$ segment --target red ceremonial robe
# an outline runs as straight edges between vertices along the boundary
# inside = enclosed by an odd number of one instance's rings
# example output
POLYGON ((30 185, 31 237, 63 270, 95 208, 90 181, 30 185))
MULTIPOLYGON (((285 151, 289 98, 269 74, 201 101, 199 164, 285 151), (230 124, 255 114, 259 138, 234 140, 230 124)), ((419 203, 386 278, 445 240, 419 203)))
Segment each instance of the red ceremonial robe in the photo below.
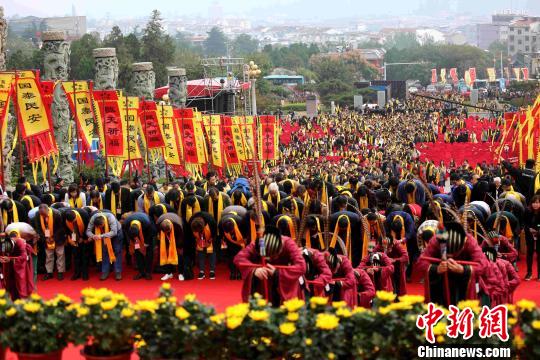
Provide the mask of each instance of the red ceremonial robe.
POLYGON ((393 292, 392 278, 394 270, 394 267, 391 260, 387 255, 383 253, 379 253, 381 256, 381 261, 382 265, 378 269, 380 270, 374 272, 373 274, 369 274, 366 270, 372 266, 369 264, 370 258, 369 254, 364 257, 361 262, 357 269, 361 269, 366 271, 368 274, 376 290, 382 290, 386 291, 393 292))
POLYGON ((506 297, 507 281, 496 263, 491 261, 488 261, 483 273, 478 280, 481 293, 489 297, 490 301, 490 306, 495 306, 502 303, 506 297))
POLYGON ((355 269, 356 276, 358 297, 358 303, 357 305, 362 307, 369 308, 371 307, 371 303, 375 295, 375 288, 371 279, 367 272, 365 270, 358 268, 355 269))
MULTIPOLYGON (((518 256, 518 252, 515 248, 509 241, 506 237, 501 236, 499 242, 499 247, 498 252, 502 258, 512 263, 516 261, 518 256)), ((481 245, 482 250, 489 247, 493 247, 488 242, 484 240, 481 245)))
MULTIPOLYGON (((406 281, 406 268, 409 261, 407 250, 405 246, 399 243, 393 245, 387 249, 386 255, 393 261, 394 268, 393 279, 393 284, 394 292, 399 296, 407 294, 406 281)), ((380 245, 375 248, 374 252, 383 252, 383 248, 380 245)))
POLYGON ((349 259, 342 255, 338 255, 340 259, 339 264, 336 270, 333 274, 333 279, 340 279, 340 292, 335 300, 341 301, 345 301, 349 307, 355 307, 357 304, 357 284, 356 279, 352 265, 349 259))
MULTIPOLYGON (((326 263, 323 253, 315 249, 310 249, 308 250, 311 254, 311 267, 310 274, 305 274, 303 279, 306 284, 312 291, 312 296, 325 296, 325 288, 332 280, 332 275, 331 271, 326 263), (308 283, 311 279, 317 283, 312 284, 308 283)), ((298 298, 304 299, 304 291, 300 288, 298 298)))
POLYGON ((13 300, 30 297, 34 289, 33 274, 33 266, 31 258, 32 251, 32 247, 21 238, 17 238, 15 241, 15 248, 14 248, 11 261, 2 265, 2 272, 4 277, 4 281, 0 283, 1 286, 5 288, 13 300))
MULTIPOLYGON (((497 259, 496 263, 500 270, 504 281, 506 285, 506 295, 500 304, 513 304, 513 295, 515 290, 521 281, 513 265, 509 261, 502 259, 497 259)), ((499 304, 491 304, 494 306, 499 304)))
MULTIPOLYGON (((473 299, 477 299, 476 284, 477 280, 483 273, 485 268, 489 266, 487 258, 483 253, 476 239, 468 234, 464 246, 458 253, 454 254, 453 259, 475 262, 475 265, 464 265, 465 273, 460 275, 450 276, 454 279, 449 279, 450 287, 450 294, 456 301, 452 301, 453 305, 458 300, 473 299), (459 285, 465 287, 463 294, 456 294, 457 290, 452 288, 459 285)), ((439 264, 433 263, 423 257, 441 258, 440 245, 437 237, 432 237, 418 261, 418 271, 425 275, 424 281, 425 299, 426 303, 432 301, 431 296, 430 276, 436 274, 436 270, 439 264)), ((439 297, 443 298, 442 289, 439 297)), ((453 275, 449 271, 449 275, 453 275)))
MULTIPOLYGON (((269 292, 276 291, 279 297, 280 302, 298 297, 300 286, 299 278, 306 272, 306 265, 300 249, 291 238, 282 236, 283 242, 283 247, 281 253, 274 259, 270 259, 268 263, 274 265, 286 265, 287 269, 276 269, 276 273, 267 280, 269 292), (272 284, 277 281, 276 287, 272 288, 272 284)), ((248 301, 250 296, 255 293, 264 294, 262 281, 258 281, 259 286, 255 288, 252 287, 254 279, 254 271, 261 265, 262 261, 257 249, 256 241, 251 243, 237 254, 234 259, 234 264, 240 271, 244 280, 242 290, 242 298, 244 302, 248 301)), ((276 306, 281 304, 272 304, 276 306)))

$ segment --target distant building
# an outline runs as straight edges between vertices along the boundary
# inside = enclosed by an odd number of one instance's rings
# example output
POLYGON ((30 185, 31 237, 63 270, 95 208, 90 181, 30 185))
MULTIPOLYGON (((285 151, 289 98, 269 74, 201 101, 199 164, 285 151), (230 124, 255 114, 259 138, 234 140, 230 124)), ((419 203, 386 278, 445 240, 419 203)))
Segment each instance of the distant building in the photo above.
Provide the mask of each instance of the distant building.
POLYGON ((356 50, 359 51, 366 61, 378 69, 381 75, 383 74, 384 61, 386 52, 386 50, 382 48, 377 48, 379 49, 360 49, 356 50))
POLYGON ((304 76, 298 75, 269 75, 264 77, 264 79, 269 81, 273 83, 275 85, 286 85, 290 86, 303 85, 305 80, 304 81, 304 76))
POLYGON ((530 54, 540 51, 540 17, 523 17, 510 23, 508 37, 508 51, 510 56, 514 56, 519 53, 524 54, 530 54))
POLYGON ((48 18, 42 18, 31 16, 9 20, 9 24, 10 31, 17 35, 25 37, 39 38, 42 31, 52 30, 63 31, 66 33, 68 40, 73 40, 78 39, 87 33, 87 22, 85 16, 54 17, 48 18))
POLYGON ((492 19, 491 23, 481 24, 477 24, 476 29, 477 34, 476 45, 483 49, 488 49, 491 44, 498 41, 505 43, 508 41, 509 29, 510 23, 523 18, 525 16, 515 13, 507 12, 505 13, 500 13, 492 15, 492 19))

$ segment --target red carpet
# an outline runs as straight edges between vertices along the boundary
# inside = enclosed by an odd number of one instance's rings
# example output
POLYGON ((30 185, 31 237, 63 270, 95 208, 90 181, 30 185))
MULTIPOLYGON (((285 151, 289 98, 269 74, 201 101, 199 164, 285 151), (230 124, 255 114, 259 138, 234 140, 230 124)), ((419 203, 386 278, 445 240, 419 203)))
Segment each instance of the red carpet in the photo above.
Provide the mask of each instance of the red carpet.
MULTIPOLYGON (((51 298, 60 292, 74 299, 79 299, 80 290, 86 287, 106 287, 114 291, 124 293, 133 301, 155 297, 162 282, 159 274, 155 274, 152 281, 142 280, 135 281, 131 279, 135 273, 131 268, 124 272, 122 281, 115 281, 112 275, 107 281, 99 281, 99 275, 94 273, 88 281, 71 281, 67 278, 61 282, 55 279, 44 282, 38 281, 38 293, 45 298, 51 298)), ((228 280, 228 270, 225 265, 219 265, 216 280, 194 280, 181 282, 176 279, 170 281, 178 298, 182 299, 185 294, 195 293, 198 299, 205 303, 213 305, 218 311, 222 311, 228 306, 241 301, 240 290, 242 282, 228 280)), ((533 280, 528 282, 522 281, 514 296, 515 301, 524 298, 540 303, 540 282, 533 280)), ((419 274, 415 273, 413 277, 413 283, 407 284, 408 294, 423 294, 423 285, 419 283, 419 274)), ((63 359, 82 359, 80 348, 71 346, 64 351, 63 359)), ((525 277, 526 267, 524 260, 519 263, 519 274, 521 279, 525 277)), ((17 360, 14 354, 8 354, 6 360, 17 360)), ((135 354, 132 359, 139 359, 135 354)), ((536 269, 536 264, 533 264, 533 269, 536 269)))

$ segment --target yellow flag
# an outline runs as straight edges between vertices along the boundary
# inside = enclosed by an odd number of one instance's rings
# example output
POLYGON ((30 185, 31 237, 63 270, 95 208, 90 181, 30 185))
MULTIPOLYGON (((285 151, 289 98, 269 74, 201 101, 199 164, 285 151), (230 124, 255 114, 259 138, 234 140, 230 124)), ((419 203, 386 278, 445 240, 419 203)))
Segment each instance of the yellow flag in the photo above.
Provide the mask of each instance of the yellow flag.
POLYGON ((495 68, 486 68, 487 72, 489 81, 492 82, 496 81, 496 75, 495 68))
POLYGON ((519 81, 521 80, 521 69, 519 68, 513 68, 513 69, 515 76, 516 80, 519 81))
POLYGON ((465 81, 465 83, 468 85, 466 86, 471 86, 472 82, 472 81, 469 70, 466 70, 465 73, 464 77, 465 81))
POLYGON ((13 74, 5 73, 0 73, 0 119, 1 131, 0 135, 2 140, 2 144, 5 146, 6 137, 7 133, 7 122, 9 111, 10 102, 12 85, 14 77, 13 74))
POLYGON ((95 130, 95 124, 94 113, 92 105, 92 100, 87 81, 77 81, 75 82, 63 82, 62 85, 68 97, 72 111, 76 110, 76 118, 79 130, 79 136, 88 148, 91 148, 93 135, 95 130), (75 86, 76 91, 74 94, 74 87, 75 86))
POLYGON ((159 124, 161 131, 164 136, 164 144, 165 142, 164 155, 165 161, 170 165, 181 165, 180 153, 178 149, 176 121, 174 121, 173 107, 170 105, 163 106, 157 106, 158 114, 159 124))
POLYGON ((444 68, 443 67, 440 71, 440 73, 441 83, 446 84, 446 69, 444 68))
POLYGON ((223 167, 222 151, 221 146, 221 133, 220 129, 221 123, 221 115, 210 115, 209 118, 209 122, 206 128, 210 143, 210 147, 212 164, 217 167, 223 167))
POLYGON ((206 143, 204 135, 203 127, 203 122, 202 113, 194 111, 193 125, 197 154, 199 164, 205 164, 207 161, 207 150, 206 143))
POLYGON ((246 151, 245 144, 243 140, 241 127, 242 121, 242 117, 234 116, 232 119, 232 125, 231 129, 233 137, 234 144, 237 151, 238 158, 241 162, 246 160, 246 151))

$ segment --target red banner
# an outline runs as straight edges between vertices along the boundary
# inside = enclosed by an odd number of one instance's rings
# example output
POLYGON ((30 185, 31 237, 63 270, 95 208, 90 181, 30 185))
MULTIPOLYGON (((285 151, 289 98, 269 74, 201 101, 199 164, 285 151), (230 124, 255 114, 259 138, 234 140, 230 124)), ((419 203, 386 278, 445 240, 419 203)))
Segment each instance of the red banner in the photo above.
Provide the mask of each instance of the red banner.
POLYGON ((152 149, 158 148, 162 148, 165 146, 158 122, 159 120, 157 116, 157 106, 155 102, 151 101, 140 101, 140 116, 142 127, 142 133, 144 137, 147 148, 152 149))
POLYGON ((102 126, 104 133, 104 149, 107 156, 111 156, 122 157, 124 148, 124 138, 122 128, 121 118, 119 106, 119 97, 116 90, 95 90, 93 93, 95 102, 99 107, 100 113, 103 114, 102 119, 102 126))
POLYGON ((529 79, 529 69, 525 67, 526 68, 522 68, 523 75, 523 79, 524 81, 528 81, 529 79))
POLYGON ((433 84, 437 83, 437 69, 432 69, 431 72, 431 83, 433 84))
POLYGON ((457 73, 457 68, 451 68, 450 71, 450 76, 454 84, 458 84, 459 80, 457 73))
POLYGON ((469 68, 469 72, 472 84, 473 83, 474 83, 477 78, 476 72, 476 68, 469 68))
POLYGON ((272 161, 277 159, 278 148, 277 135, 277 128, 276 117, 269 115, 264 115, 259 117, 260 125, 261 155, 261 160, 268 160, 272 161))
POLYGON ((222 121, 222 134, 223 150, 225 154, 227 163, 229 165, 240 165, 240 159, 239 161, 237 150, 234 141, 232 127, 232 118, 229 116, 223 116, 222 121))
POLYGON ((181 130, 181 137, 184 150, 185 163, 198 165, 199 163, 196 146, 195 139, 193 121, 193 109, 180 109, 179 115, 180 119, 179 127, 181 130))

